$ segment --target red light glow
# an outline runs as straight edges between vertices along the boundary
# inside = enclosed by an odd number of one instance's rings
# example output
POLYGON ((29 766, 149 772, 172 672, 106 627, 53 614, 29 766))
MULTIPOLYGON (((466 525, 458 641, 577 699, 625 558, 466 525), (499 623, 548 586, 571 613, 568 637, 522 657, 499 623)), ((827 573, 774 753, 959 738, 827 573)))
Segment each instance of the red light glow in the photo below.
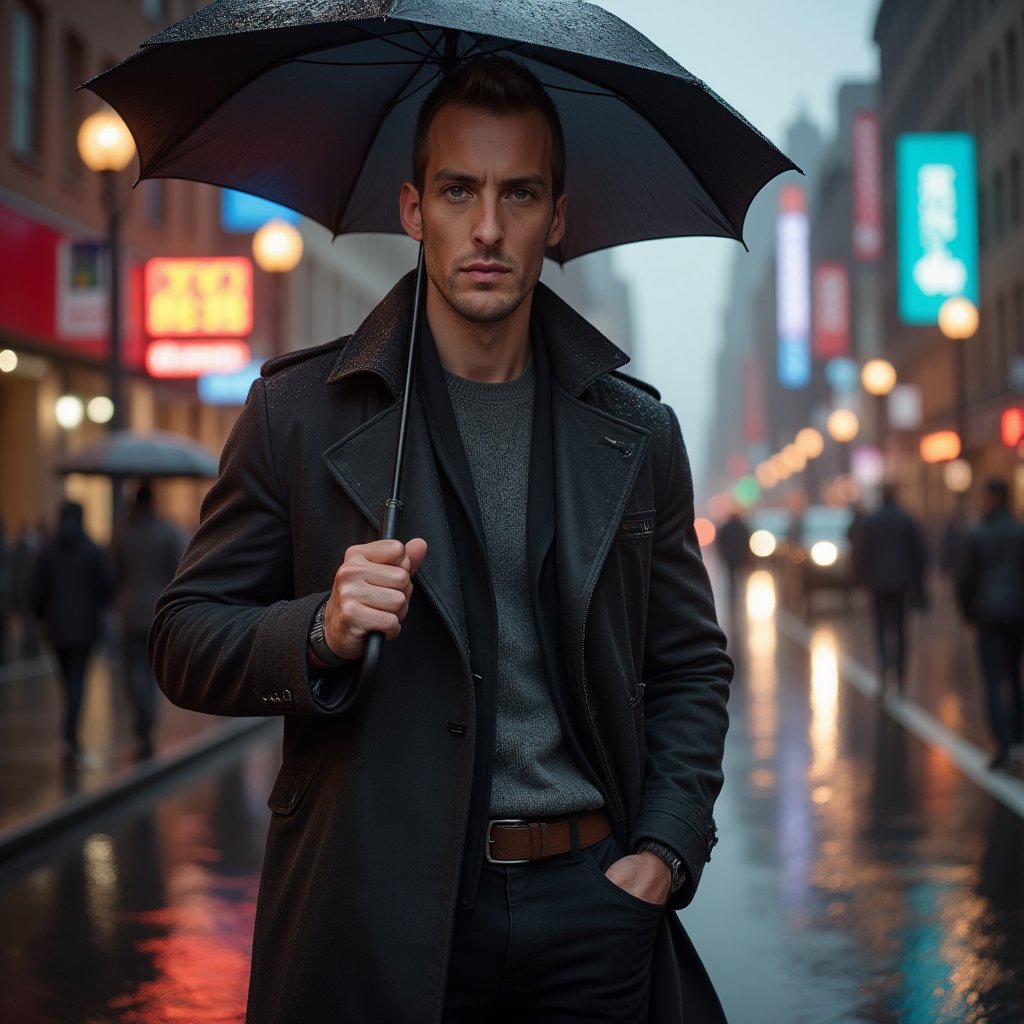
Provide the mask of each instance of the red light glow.
POLYGON ((153 378, 194 378, 206 374, 229 373, 244 367, 251 359, 250 347, 246 342, 238 340, 220 341, 182 341, 162 339, 149 344, 146 353, 146 370, 153 378))

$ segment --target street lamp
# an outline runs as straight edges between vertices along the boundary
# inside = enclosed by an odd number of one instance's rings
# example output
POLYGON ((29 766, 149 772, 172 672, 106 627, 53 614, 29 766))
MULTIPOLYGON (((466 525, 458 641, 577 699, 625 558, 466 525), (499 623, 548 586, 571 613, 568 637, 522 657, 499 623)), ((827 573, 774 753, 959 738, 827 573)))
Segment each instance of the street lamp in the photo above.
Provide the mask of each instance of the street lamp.
POLYGON ((847 475, 850 471, 850 462, 849 443, 858 435, 860 428, 859 418, 853 410, 846 408, 837 408, 829 415, 826 425, 826 429, 830 437, 840 444, 841 458, 840 472, 847 475))
POLYGON ((861 371, 861 383, 866 393, 874 397, 874 417, 875 439, 878 449, 884 454, 888 425, 887 421, 886 398, 895 386, 897 381, 897 374, 893 365, 885 359, 875 358, 865 363, 861 371))
POLYGON ((258 266, 264 271, 271 274, 274 280, 272 298, 272 355, 281 355, 284 350, 284 335, 282 318, 283 302, 283 276, 295 268, 303 255, 303 242, 301 234, 294 226, 279 218, 274 218, 262 225, 254 235, 252 243, 253 256, 258 266))
POLYGON ((110 398, 113 403, 113 414, 108 421, 109 429, 116 430, 123 426, 120 303, 120 211, 116 190, 116 175, 126 167, 135 155, 135 146, 131 135, 121 118, 111 111, 100 111, 86 118, 79 129, 77 140, 79 154, 84 164, 91 170, 101 175, 104 207, 107 215, 107 237, 109 256, 109 334, 108 357, 110 384, 110 398))
MULTIPOLYGON (((962 296, 956 296, 946 300, 939 309, 938 326, 943 335, 954 342, 965 342, 975 335, 979 326, 979 311, 972 301, 962 296)), ((953 366, 955 405, 957 432, 960 436, 964 461, 969 460, 968 441, 966 376, 967 370, 966 345, 954 345, 954 361, 953 366)))
MULTIPOLYGON (((113 407, 107 423, 109 430, 116 431, 124 425, 122 397, 123 371, 121 357, 121 306, 120 209, 117 198, 116 177, 130 163, 136 152, 133 138, 121 118, 111 110, 91 114, 80 126, 77 138, 78 151, 84 165, 101 176, 104 208, 107 215, 107 244, 109 256, 109 330, 108 357, 110 397, 113 407)), ((120 517, 121 503, 121 487, 117 477, 111 477, 111 522, 116 525, 120 517)))

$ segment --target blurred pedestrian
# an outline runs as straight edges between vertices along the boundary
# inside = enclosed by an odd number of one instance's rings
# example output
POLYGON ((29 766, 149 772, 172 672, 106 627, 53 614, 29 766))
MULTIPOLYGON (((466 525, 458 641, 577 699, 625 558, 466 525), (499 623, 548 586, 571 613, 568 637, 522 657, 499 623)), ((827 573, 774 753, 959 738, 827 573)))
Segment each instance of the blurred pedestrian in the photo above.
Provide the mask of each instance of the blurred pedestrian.
POLYGON ((927 546, 923 532, 911 516, 897 504, 895 484, 888 483, 882 486, 880 507, 865 517, 859 532, 861 573, 872 600, 878 667, 883 693, 892 675, 900 694, 904 690, 907 658, 906 615, 908 605, 925 606, 924 575, 927 563, 927 546))
POLYGON ((862 532, 866 515, 863 504, 859 501, 854 501, 849 505, 850 521, 847 530, 847 538, 850 548, 850 565, 854 584, 859 586, 864 584, 862 532))
POLYGON ((31 600, 31 586, 36 562, 42 543, 43 532, 27 522, 22 526, 17 539, 13 546, 13 570, 15 594, 14 601, 14 609, 19 621, 20 633, 19 655, 24 658, 36 658, 39 654, 38 633, 36 619, 31 600))
POLYGON ((152 730, 156 721, 157 684, 149 664, 147 648, 147 637, 158 597, 173 577, 184 549, 184 540, 173 524, 155 514, 152 487, 143 482, 137 489, 129 516, 116 532, 111 548, 117 588, 116 604, 121 630, 123 676, 133 713, 133 722, 138 754, 147 757, 152 751, 152 730))
POLYGON ((14 605, 15 585, 12 547, 7 540, 4 522, 0 519, 0 665, 6 664, 9 654, 9 622, 14 605))
POLYGON ((1019 753, 1024 739, 1024 695, 1022 691, 1021 660, 1024 649, 1024 525, 1012 515, 1009 506, 1009 489, 1005 480, 994 478, 985 483, 982 500, 982 519, 965 535, 956 580, 958 601, 965 619, 976 626, 979 658, 985 687, 990 730, 997 746, 989 768, 998 769, 1007 767, 1012 753, 1019 753))
POLYGON ((746 570, 750 561, 750 528, 736 508, 718 529, 716 537, 716 548, 724 564, 727 575, 727 598, 730 609, 736 608, 746 570))
POLYGON ((63 752, 68 761, 78 763, 81 757, 78 729, 89 657, 101 634, 103 609, 108 605, 113 591, 112 571, 104 554, 87 536, 83 527, 83 510, 80 504, 68 500, 60 509, 56 537, 44 545, 39 555, 33 576, 31 593, 33 606, 57 657, 65 699, 65 711, 63 729, 63 752))

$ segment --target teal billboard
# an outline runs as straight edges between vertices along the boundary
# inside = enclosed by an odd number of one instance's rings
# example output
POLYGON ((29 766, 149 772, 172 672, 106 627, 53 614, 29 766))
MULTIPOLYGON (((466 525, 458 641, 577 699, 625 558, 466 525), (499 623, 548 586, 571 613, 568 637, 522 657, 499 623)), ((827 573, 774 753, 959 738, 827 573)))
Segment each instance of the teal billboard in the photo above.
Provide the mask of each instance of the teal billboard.
POLYGON ((964 296, 979 304, 976 159, 974 137, 964 133, 912 134, 899 136, 896 145, 898 283, 899 317, 906 324, 936 324, 941 305, 951 296, 964 296))

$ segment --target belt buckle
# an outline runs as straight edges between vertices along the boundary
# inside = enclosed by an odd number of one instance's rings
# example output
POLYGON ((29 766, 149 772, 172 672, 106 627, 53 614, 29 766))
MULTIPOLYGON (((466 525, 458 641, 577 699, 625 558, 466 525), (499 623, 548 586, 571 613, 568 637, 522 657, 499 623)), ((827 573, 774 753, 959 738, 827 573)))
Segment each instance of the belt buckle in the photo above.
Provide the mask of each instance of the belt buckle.
POLYGON ((491 857, 491 847, 494 842, 492 831, 495 826, 510 826, 528 829, 529 823, 528 819, 495 819, 488 822, 486 834, 485 856, 487 863, 503 865, 530 863, 530 858, 508 860, 504 859, 497 860, 491 857))

